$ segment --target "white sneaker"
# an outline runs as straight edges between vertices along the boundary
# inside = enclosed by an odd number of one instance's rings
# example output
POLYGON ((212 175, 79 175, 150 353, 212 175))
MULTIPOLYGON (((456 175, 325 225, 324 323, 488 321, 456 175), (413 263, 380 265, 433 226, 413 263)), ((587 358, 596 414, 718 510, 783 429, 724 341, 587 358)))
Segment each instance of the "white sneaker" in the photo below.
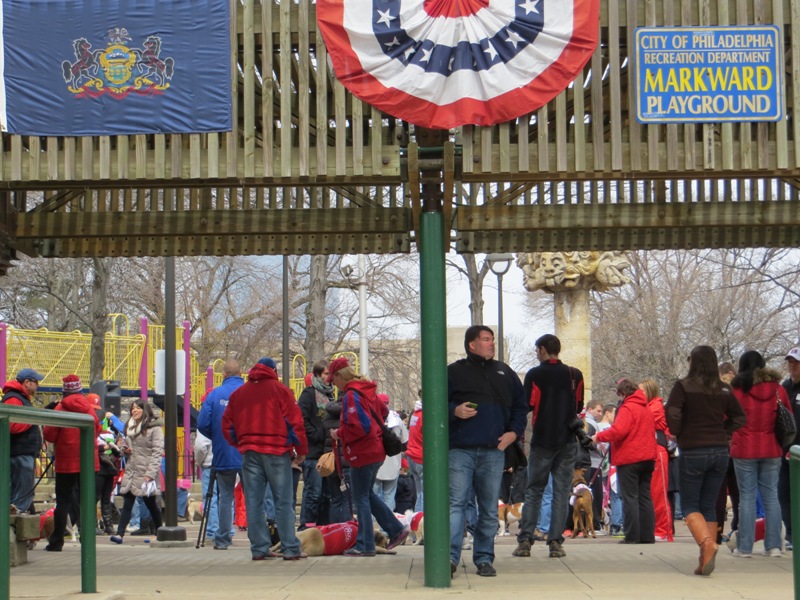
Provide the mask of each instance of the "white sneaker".
POLYGON ((752 554, 751 553, 747 553, 741 552, 736 547, 733 551, 733 556, 740 558, 751 558, 752 554))
POLYGON ((783 554, 780 548, 772 548, 768 550, 765 549, 761 551, 762 555, 775 558, 776 557, 782 557, 783 554))

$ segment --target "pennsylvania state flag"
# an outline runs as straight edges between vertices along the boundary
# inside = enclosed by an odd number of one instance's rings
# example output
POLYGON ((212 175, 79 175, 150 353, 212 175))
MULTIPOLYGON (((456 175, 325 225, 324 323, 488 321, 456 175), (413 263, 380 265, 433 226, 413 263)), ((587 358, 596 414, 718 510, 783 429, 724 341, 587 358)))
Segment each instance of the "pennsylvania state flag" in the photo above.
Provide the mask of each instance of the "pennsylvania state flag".
POLYGON ((228 132, 232 127, 232 105, 229 0, 0 0, 0 130, 21 135, 56 136, 125 135, 152 133, 228 132))

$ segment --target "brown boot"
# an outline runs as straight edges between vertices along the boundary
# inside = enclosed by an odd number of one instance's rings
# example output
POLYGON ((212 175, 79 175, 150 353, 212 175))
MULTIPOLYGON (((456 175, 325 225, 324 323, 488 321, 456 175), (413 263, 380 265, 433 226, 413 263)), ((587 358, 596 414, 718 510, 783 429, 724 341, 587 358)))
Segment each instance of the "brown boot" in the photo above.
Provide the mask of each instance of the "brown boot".
POLYGON ((718 550, 718 546, 714 541, 716 534, 717 526, 717 522, 707 522, 701 513, 690 513, 684 518, 693 537, 700 549, 698 568, 693 572, 698 575, 709 575, 713 572, 715 565, 715 558, 718 550))

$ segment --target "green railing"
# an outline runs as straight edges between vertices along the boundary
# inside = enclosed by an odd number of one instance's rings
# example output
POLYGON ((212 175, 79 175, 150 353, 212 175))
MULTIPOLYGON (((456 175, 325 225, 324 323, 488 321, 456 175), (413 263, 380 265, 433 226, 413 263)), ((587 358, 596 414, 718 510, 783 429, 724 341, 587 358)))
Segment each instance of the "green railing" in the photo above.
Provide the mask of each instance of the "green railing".
POLYGON ((791 520, 793 524, 792 533, 792 544, 794 549, 792 553, 793 569, 794 595, 794 600, 800 600, 800 544, 800 511, 800 445, 795 445, 790 448, 790 495, 792 499, 791 504, 791 520))
MULTIPOLYGON (((80 528, 81 544, 81 593, 96 593, 96 533, 93 524, 95 520, 95 479, 94 458, 96 453, 94 419, 89 415, 0 404, 0 457, 5 457, 0 465, 0 471, 5 474, 10 472, 10 422, 63 427, 77 427, 80 431, 80 522, 85 525, 80 528)), ((0 535, 7 536, 10 528, 10 516, 7 508, 10 504, 10 477, 3 474, 0 478, 0 535)), ((0 543, 0 597, 10 598, 10 547, 8 543, 0 543)))

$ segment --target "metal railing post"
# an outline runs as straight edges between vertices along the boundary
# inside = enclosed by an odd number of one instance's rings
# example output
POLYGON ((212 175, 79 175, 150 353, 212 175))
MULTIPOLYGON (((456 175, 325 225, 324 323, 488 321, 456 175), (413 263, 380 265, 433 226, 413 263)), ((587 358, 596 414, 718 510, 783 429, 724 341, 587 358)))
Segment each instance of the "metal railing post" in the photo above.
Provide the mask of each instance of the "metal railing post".
POLYGON ((80 529, 81 551, 81 584, 83 593, 96 593, 96 526, 95 465, 96 448, 94 427, 81 426, 79 430, 80 434, 80 513, 81 525, 80 529))
POLYGON ((10 426, 9 417, 0 414, 0 456, 5 457, 0 468, 1 472, 0 477, 0 534, 2 538, 0 542, 0 597, 10 598, 10 544, 9 540, 10 524, 10 514, 8 508, 10 504, 10 426))
MULTIPOLYGON (((10 422, 78 428, 80 435, 80 486, 81 544, 81 593, 96 593, 95 471, 94 466, 96 452, 95 439, 95 420, 91 415, 0 404, 0 468, 0 507, 9 507, 10 500, 10 422)), ((10 598, 10 544, 0 542, 0 598, 10 598)), ((8 509, 2 508, 0 512, 0 535, 4 536, 9 535, 10 521, 8 509)))
MULTIPOLYGON (((792 524, 800 524, 800 449, 800 445, 795 445, 790 448, 789 454, 791 511, 792 524)), ((800 600, 800 551, 792 551, 792 558, 793 568, 794 600, 800 600)), ((800 544, 800 525, 792 529, 792 543, 794 548, 800 548, 795 544, 800 544)))

